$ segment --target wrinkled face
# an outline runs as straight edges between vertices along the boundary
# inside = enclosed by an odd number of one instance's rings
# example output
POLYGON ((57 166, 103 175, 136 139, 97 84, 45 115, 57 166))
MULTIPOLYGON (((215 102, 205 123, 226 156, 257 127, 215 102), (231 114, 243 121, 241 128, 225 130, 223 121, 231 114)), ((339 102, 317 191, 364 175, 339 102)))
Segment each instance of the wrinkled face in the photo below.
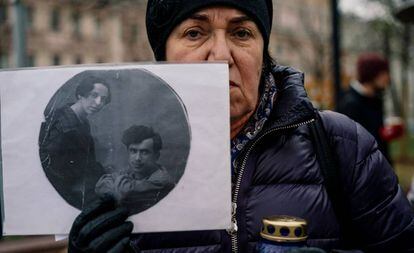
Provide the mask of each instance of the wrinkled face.
POLYGON ((194 61, 227 61, 229 65, 230 80, 229 84, 230 88, 230 107, 231 121, 234 122, 242 118, 250 116, 254 111, 258 102, 259 90, 258 92, 263 60, 263 54, 264 42, 260 31, 254 22, 242 12, 236 9, 228 7, 210 7, 195 13, 176 27, 169 36, 166 46, 166 61, 173 61, 189 62, 194 61))
POLYGON ((146 168, 151 168, 156 162, 159 156, 159 152, 154 152, 154 143, 152 138, 148 138, 150 139, 146 139, 139 143, 133 144, 128 145, 129 163, 130 168, 135 170, 140 171, 146 168))
POLYGON ((79 96, 78 101, 81 105, 82 108, 85 113, 89 115, 97 112, 100 111, 107 102, 108 97, 109 93, 108 88, 104 85, 100 83, 96 83, 95 85, 94 83, 94 88, 90 91, 87 97, 79 96))
POLYGON ((382 72, 375 78, 373 84, 374 82, 374 88, 379 91, 383 91, 384 90, 389 86, 390 82, 390 77, 389 72, 385 71, 383 72, 382 72))

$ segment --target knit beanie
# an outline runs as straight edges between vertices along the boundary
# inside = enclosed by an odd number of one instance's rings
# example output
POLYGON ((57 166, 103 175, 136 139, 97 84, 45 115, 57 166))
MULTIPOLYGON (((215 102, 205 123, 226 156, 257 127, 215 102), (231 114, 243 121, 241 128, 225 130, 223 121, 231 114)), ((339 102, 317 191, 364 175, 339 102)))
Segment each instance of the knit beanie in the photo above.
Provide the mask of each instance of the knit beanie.
POLYGON ((358 80, 360 83, 364 83, 373 81, 380 73, 385 71, 389 71, 389 62, 380 55, 375 53, 366 53, 361 55, 360 55, 357 62, 357 70, 358 80))
POLYGON ((254 21, 260 30, 264 41, 264 49, 267 50, 268 46, 272 23, 273 11, 273 7, 272 0, 148 0, 146 15, 146 25, 148 38, 156 59, 157 60, 165 60, 165 48, 167 39, 174 28, 191 15, 203 8, 214 5, 223 5, 236 8, 242 11, 254 21))

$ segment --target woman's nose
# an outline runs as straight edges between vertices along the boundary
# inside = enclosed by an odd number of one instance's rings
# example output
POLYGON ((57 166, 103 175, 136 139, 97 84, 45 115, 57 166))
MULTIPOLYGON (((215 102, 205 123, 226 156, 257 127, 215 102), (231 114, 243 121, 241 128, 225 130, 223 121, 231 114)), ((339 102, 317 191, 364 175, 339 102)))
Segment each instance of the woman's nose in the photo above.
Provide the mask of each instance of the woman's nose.
POLYGON ((96 105, 101 105, 102 101, 102 98, 99 96, 95 98, 95 101, 96 105))
POLYGON ((227 61, 229 65, 233 65, 233 61, 232 52, 225 34, 216 34, 212 36, 210 49, 207 60, 210 61, 227 61))

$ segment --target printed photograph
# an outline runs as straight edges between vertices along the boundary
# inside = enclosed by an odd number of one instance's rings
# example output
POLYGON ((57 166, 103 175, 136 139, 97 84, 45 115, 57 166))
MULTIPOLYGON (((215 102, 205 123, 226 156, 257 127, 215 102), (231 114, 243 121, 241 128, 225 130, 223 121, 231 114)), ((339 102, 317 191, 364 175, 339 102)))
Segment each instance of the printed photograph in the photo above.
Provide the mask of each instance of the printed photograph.
POLYGON ((81 72, 65 82, 50 100, 44 111, 44 116, 39 135, 39 155, 45 175, 58 193, 68 204, 80 210, 101 196, 110 195, 116 199, 119 205, 126 206, 134 215, 155 205, 171 191, 179 181, 184 172, 190 150, 191 132, 185 106, 174 90, 164 81, 148 71, 141 69, 123 69, 121 70, 89 70, 81 72))

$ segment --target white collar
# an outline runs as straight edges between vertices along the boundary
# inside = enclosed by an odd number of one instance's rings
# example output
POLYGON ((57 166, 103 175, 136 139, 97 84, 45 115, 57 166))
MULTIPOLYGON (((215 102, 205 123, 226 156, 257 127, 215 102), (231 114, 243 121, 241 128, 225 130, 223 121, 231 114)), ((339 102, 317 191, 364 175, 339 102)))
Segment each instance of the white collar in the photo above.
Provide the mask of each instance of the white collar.
POLYGON ((363 86, 359 81, 355 80, 355 81, 351 83, 351 87, 358 93, 363 96, 369 96, 369 92, 366 87, 363 86))

